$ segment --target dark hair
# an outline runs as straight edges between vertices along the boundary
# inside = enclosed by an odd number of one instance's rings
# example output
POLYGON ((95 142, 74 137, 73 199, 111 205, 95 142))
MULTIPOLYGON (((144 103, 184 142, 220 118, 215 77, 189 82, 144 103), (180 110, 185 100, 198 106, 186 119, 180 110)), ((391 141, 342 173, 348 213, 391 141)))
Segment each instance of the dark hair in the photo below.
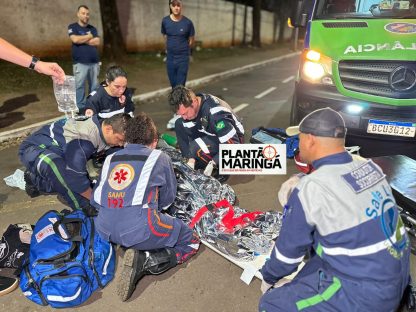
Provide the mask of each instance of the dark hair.
POLYGON ((128 114, 124 113, 119 113, 121 114, 116 114, 110 117, 103 120, 103 124, 112 126, 112 128, 115 133, 124 134, 126 131, 126 127, 128 122, 131 118, 132 117, 128 114))
POLYGON ((142 112, 136 116, 128 121, 126 129, 125 138, 127 143, 135 144, 150 145, 158 136, 156 127, 152 119, 145 113, 142 112))
POLYGON ((186 107, 190 107, 192 104, 192 99, 191 95, 194 95, 193 91, 181 85, 177 85, 179 86, 174 87, 170 93, 168 97, 168 100, 171 107, 174 112, 177 112, 181 104, 185 106, 186 107))
POLYGON ((84 8, 88 10, 90 9, 85 5, 83 4, 79 6, 77 10, 78 11, 82 8, 84 8))
POLYGON ((125 77, 127 80, 127 74, 120 66, 116 65, 112 65, 108 67, 106 71, 105 78, 108 82, 112 82, 113 81, 118 77, 125 77))

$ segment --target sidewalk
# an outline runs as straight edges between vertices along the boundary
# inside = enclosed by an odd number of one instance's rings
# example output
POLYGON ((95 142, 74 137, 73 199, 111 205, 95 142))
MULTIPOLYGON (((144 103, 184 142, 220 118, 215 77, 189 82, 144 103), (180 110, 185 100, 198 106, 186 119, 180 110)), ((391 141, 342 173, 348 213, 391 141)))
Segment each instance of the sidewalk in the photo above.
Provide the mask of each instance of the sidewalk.
MULTIPOLYGON (((236 48, 205 50, 204 53, 194 52, 194 59, 190 66, 187 85, 194 88, 213 80, 237 74, 259 66, 265 66, 274 59, 292 53, 287 45, 271 45, 260 49, 250 48, 236 48)), ((23 135, 46 122, 61 116, 55 101, 51 84, 51 88, 25 89, 19 92, 0 94, 0 142, 9 141, 23 135)), ((134 99, 136 103, 141 103, 158 96, 166 96, 170 89, 169 83, 166 72, 166 65, 161 58, 155 58, 132 63, 131 59, 121 63, 128 73, 128 86, 135 89, 134 99)), ((105 67, 104 65, 99 76, 104 76, 105 67)))

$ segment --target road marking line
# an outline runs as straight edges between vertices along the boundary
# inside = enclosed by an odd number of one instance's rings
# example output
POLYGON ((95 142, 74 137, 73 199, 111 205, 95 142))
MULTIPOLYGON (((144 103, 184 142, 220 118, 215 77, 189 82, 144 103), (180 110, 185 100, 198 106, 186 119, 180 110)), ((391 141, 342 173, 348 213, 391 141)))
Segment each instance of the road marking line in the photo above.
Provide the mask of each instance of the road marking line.
POLYGON ((246 103, 243 103, 237 106, 238 107, 233 108, 233 111, 236 113, 242 110, 251 104, 246 103))
POLYGON ((291 75, 293 76, 291 76, 282 81, 282 83, 287 83, 293 80, 294 80, 295 76, 291 75))
POLYGON ((272 87, 259 94, 254 97, 254 98, 259 99, 270 93, 276 89, 276 87, 272 87))

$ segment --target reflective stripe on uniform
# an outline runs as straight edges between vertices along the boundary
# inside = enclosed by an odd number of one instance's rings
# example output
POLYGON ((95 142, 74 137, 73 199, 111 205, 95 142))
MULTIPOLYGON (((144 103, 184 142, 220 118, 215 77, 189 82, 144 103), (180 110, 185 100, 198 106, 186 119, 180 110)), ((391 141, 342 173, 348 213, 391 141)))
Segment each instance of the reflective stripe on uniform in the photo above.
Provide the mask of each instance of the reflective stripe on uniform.
POLYGON ((145 192, 147 188, 151 173, 155 164, 159 157, 162 152, 159 150, 154 149, 149 156, 142 169, 137 185, 132 202, 132 205, 142 205, 145 193, 145 192))
MULTIPOLYGON (((74 194, 70 188, 69 188, 56 165, 53 161, 49 156, 51 154, 46 155, 44 154, 40 154, 39 159, 40 157, 40 162, 45 162, 52 170, 56 177, 63 187, 67 190, 67 194, 74 204, 75 209, 80 209, 80 206, 74 194)), ((39 171, 39 166, 38 169, 39 171)))
POLYGON ((195 141, 202 150, 204 153, 209 154, 210 152, 207 146, 204 141, 200 138, 196 138, 198 139, 195 139, 195 141))
POLYGON ((207 135, 215 137, 217 135, 212 133, 211 133, 207 131, 204 129, 198 129, 199 132, 207 134, 207 135))
MULTIPOLYGON (((391 246, 392 244, 397 242, 396 231, 389 238, 385 240, 368 246, 352 249, 337 247, 332 248, 321 246, 323 252, 328 255, 333 256, 341 255, 352 256, 360 256, 373 254, 386 249, 386 246, 391 246)), ((404 227, 400 227, 400 235, 404 235, 406 232, 404 227)))
POLYGON ((324 301, 328 301, 341 287, 341 282, 338 278, 334 277, 333 278, 333 282, 322 294, 318 294, 309 298, 301 300, 296 302, 296 304, 298 311, 300 311, 304 309, 318 304, 324 301))
POLYGON ((244 134, 244 128, 242 124, 240 122, 236 117, 233 112, 232 112, 228 109, 224 107, 220 106, 219 107, 215 107, 210 109, 210 113, 213 115, 219 112, 224 111, 230 113, 234 121, 236 126, 241 133, 244 134))
POLYGON ((101 178, 99 184, 95 190, 94 193, 94 201, 99 205, 101 205, 101 198, 103 187, 107 179, 109 169, 112 157, 116 154, 112 154, 108 156, 107 156, 103 165, 102 171, 101 174, 101 178))
POLYGON ((221 137, 219 137, 219 141, 222 143, 224 143, 228 141, 230 139, 234 137, 237 133, 236 129, 233 127, 227 134, 221 137))
POLYGON ((54 144, 58 146, 59 145, 55 139, 55 136, 53 130, 55 123, 52 123, 49 128, 50 136, 50 137, 52 140, 54 144))
POLYGON ((196 125, 195 122, 183 122, 183 126, 186 128, 191 128, 195 126, 196 125))
POLYGON ((304 256, 297 258, 289 258, 285 256, 280 253, 276 246, 275 245, 274 251, 275 249, 275 257, 280 261, 289 264, 294 264, 299 263, 303 260, 304 256))
POLYGON ((100 116, 100 117, 106 119, 104 118, 109 118, 117 114, 123 113, 125 112, 125 108, 123 107, 124 108, 115 111, 109 112, 101 112, 97 114, 100 116))

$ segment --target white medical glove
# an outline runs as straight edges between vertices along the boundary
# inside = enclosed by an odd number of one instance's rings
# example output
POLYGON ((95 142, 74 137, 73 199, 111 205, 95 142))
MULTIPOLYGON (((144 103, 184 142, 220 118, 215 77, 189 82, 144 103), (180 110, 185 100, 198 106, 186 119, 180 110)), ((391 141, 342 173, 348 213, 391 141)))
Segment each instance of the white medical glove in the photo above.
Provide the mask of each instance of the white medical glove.
POLYGON ((261 284, 261 291, 263 294, 267 292, 273 285, 272 285, 268 283, 263 280, 261 284))
POLYGON ((195 169, 195 162, 196 162, 194 158, 189 158, 187 162, 187 164, 191 169, 195 169))
POLYGON ((207 176, 211 176, 214 168, 216 164, 215 163, 212 159, 207 165, 203 173, 207 176))
POLYGON ((261 290, 263 294, 269 290, 271 288, 277 288, 282 286, 292 281, 290 279, 282 278, 273 285, 271 285, 263 280, 261 286, 261 290))
POLYGON ((302 177, 306 175, 302 173, 297 173, 299 174, 294 175, 287 180, 282 184, 278 193, 278 199, 282 207, 284 207, 287 203, 290 196, 293 190, 297 185, 302 177))

